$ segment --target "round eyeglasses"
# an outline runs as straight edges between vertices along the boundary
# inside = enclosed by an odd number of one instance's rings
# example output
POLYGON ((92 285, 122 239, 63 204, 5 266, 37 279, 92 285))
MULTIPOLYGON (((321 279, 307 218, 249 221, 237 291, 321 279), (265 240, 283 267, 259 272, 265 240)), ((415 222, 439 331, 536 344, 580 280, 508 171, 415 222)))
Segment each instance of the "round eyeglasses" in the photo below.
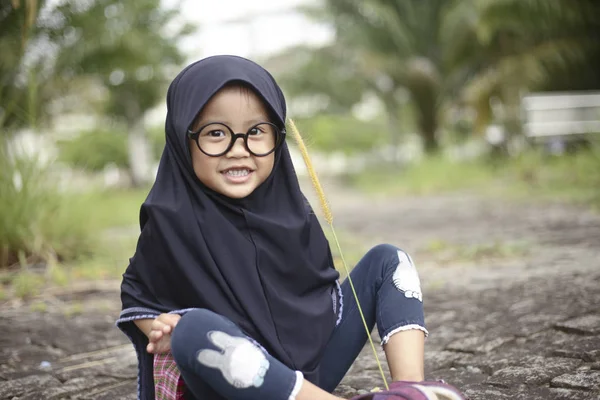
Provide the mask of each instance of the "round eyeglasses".
POLYGON ((230 127, 222 123, 210 123, 202 126, 194 131, 188 129, 187 135, 195 141, 199 149, 205 154, 209 156, 216 157, 221 156, 229 152, 238 138, 242 138, 244 142, 245 147, 252 155, 260 157, 266 156, 273 152, 283 142, 285 135, 285 130, 281 130, 274 124, 267 122, 263 122, 253 126, 245 133, 234 133, 230 127))

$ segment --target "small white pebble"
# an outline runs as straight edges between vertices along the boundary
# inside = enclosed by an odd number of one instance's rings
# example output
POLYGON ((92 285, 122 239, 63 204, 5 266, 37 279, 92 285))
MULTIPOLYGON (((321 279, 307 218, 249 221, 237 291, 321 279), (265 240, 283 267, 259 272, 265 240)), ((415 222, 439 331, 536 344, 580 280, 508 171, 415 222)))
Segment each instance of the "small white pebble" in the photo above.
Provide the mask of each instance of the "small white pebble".
POLYGON ((44 370, 51 369, 52 367, 51 363, 47 361, 42 361, 39 366, 39 368, 44 370))

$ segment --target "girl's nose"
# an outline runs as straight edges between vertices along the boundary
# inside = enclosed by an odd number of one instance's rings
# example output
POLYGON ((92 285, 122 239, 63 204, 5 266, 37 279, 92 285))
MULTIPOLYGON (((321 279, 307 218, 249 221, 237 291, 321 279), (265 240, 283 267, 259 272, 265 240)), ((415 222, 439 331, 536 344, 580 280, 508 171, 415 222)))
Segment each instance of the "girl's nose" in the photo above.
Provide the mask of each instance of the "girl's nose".
POLYGON ((247 150, 244 141, 245 140, 241 137, 236 137, 233 145, 229 152, 225 156, 232 157, 246 157, 250 155, 249 151, 247 150))

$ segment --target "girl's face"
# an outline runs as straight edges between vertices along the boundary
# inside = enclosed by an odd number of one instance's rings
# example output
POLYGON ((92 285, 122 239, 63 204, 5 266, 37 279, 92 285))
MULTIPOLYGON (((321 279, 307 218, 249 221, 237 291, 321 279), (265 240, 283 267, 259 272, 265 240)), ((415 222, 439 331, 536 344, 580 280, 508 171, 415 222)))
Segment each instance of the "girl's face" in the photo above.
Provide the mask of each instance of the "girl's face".
MULTIPOLYGON (((189 143, 195 174, 202 183, 211 189, 230 198, 239 199, 246 197, 265 181, 272 171, 274 164, 274 152, 264 157, 257 157, 248 152, 243 141, 240 137, 228 153, 218 157, 212 157, 205 154, 199 149, 194 140, 190 139, 189 143)), ((227 86, 217 92, 205 106, 194 123, 194 130, 211 123, 218 122, 226 124, 236 133, 244 133, 257 124, 263 122, 269 122, 268 113, 263 103, 252 90, 238 86, 227 86)))

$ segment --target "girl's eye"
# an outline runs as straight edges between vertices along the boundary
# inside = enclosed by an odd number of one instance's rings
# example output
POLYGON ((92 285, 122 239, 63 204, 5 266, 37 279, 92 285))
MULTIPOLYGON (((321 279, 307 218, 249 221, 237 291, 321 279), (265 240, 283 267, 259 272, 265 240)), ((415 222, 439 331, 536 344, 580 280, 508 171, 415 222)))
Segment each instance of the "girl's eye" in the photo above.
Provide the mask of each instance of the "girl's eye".
POLYGON ((208 134, 205 135, 212 137, 223 137, 225 134, 223 130, 212 130, 206 133, 208 134))
POLYGON ((249 132, 250 135, 258 135, 263 132, 257 127, 253 127, 255 128, 252 128, 249 132))

